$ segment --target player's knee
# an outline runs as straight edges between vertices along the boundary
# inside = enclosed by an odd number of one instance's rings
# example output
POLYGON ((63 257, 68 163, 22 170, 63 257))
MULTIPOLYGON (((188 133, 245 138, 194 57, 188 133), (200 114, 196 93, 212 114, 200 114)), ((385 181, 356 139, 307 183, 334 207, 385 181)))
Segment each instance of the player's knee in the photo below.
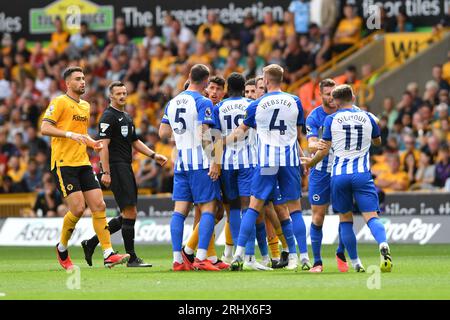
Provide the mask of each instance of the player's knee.
POLYGON ((96 212, 102 212, 106 210, 106 205, 104 201, 102 200, 97 201, 94 205, 92 209, 91 207, 91 211, 96 212))
POLYGON ((84 203, 79 203, 71 207, 70 210, 75 216, 80 217, 82 216, 86 207, 84 203))
POLYGON ((122 212, 123 218, 128 219, 130 219, 135 220, 137 216, 137 210, 135 206, 128 206, 130 207, 125 207, 122 212))

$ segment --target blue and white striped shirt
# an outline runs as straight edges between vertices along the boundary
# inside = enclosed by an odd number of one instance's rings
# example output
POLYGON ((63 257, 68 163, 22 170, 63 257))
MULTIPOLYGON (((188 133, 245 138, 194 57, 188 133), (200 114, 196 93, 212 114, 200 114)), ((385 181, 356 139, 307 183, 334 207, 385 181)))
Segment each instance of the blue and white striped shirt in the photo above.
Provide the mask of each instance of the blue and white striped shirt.
MULTIPOLYGON (((323 126, 326 118, 329 114, 326 113, 322 105, 321 105, 311 111, 309 115, 306 120, 306 126, 307 140, 311 137, 316 137, 321 140, 323 133, 323 126)), ((314 168, 316 170, 331 173, 333 157, 332 151, 330 149, 330 153, 319 162, 314 168)))
POLYGON ((329 116, 325 119, 324 128, 322 139, 332 142, 332 148, 334 156, 332 172, 332 176, 340 175, 370 172, 370 158, 369 151, 372 139, 376 138, 380 136, 380 130, 375 120, 375 116, 368 112, 354 108, 350 109, 341 109, 329 116))
MULTIPOLYGON (((225 147, 222 159, 222 168, 225 170, 234 170, 253 167, 257 164, 256 131, 257 130, 251 128, 248 132, 244 140, 225 147)), ((236 128, 241 124, 245 116, 246 111, 252 100, 242 97, 232 97, 219 102, 214 108, 214 115, 216 124, 216 128, 220 130, 223 137, 228 136, 236 128)))
POLYGON ((211 126, 215 124, 213 116, 213 105, 210 99, 206 98, 197 92, 191 91, 184 91, 169 101, 166 107, 164 116, 161 122, 171 125, 177 149, 177 158, 175 162, 175 172, 204 169, 209 169, 209 161, 202 146, 201 133, 201 128, 202 124, 207 124, 211 126))
POLYGON ((258 166, 263 167, 294 166, 300 166, 297 127, 304 125, 303 110, 302 105, 298 97, 284 92, 272 92, 264 95, 250 104, 247 109, 247 113, 244 121, 244 125, 257 129, 258 166))

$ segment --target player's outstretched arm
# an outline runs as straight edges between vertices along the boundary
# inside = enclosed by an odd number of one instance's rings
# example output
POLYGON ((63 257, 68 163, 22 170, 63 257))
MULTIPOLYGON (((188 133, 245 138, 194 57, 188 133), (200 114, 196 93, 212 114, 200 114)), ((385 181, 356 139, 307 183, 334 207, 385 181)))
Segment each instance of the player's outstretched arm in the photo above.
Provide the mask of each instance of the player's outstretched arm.
POLYGON ((84 135, 84 136, 86 140, 86 145, 91 148, 92 148, 97 152, 98 152, 103 149, 103 144, 102 140, 96 140, 92 139, 88 134, 84 135))
POLYGON ((322 160, 326 156, 327 156, 331 147, 331 141, 320 140, 319 144, 318 145, 318 150, 314 156, 313 158, 303 157, 300 158, 303 163, 309 168, 313 167, 322 160))
POLYGON ((133 148, 137 150, 140 153, 155 160, 160 166, 164 166, 167 162, 168 158, 164 156, 160 154, 159 154, 152 150, 140 140, 139 139, 133 142, 133 148))
POLYGON ((241 123, 237 128, 233 130, 231 134, 224 138, 223 143, 226 145, 232 144, 236 142, 241 141, 245 139, 246 133, 248 131, 249 127, 243 123, 241 123))
POLYGON ((44 119, 42 122, 41 129, 41 134, 46 136, 64 138, 68 138, 78 142, 78 143, 83 144, 87 144, 87 138, 83 135, 68 131, 66 131, 59 129, 51 122, 44 119))

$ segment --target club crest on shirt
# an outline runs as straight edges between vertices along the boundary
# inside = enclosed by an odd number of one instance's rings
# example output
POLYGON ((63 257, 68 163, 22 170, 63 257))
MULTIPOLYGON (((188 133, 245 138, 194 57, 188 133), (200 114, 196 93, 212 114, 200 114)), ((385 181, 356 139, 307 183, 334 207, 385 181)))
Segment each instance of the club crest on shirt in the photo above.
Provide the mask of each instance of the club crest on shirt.
POLYGON ((46 116, 52 116, 54 111, 55 107, 54 105, 50 105, 46 113, 46 116))
POLYGON ((128 135, 128 125, 124 126, 121 126, 121 133, 123 137, 127 137, 128 135))

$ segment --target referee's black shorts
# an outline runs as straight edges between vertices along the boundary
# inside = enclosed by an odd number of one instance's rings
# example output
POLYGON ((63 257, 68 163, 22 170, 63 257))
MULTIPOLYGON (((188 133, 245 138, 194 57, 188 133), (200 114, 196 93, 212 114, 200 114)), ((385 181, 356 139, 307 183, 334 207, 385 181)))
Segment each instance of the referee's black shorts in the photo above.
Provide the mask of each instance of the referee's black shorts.
POLYGON ((88 165, 73 167, 69 166, 64 166, 60 167, 56 166, 52 171, 53 174, 57 182, 57 188, 61 193, 64 198, 74 192, 80 191, 84 192, 95 189, 100 189, 101 188, 98 180, 93 170, 92 166, 88 165))
POLYGON ((111 190, 118 205, 122 212, 125 207, 132 206, 137 206, 137 186, 134 174, 132 170, 131 164, 125 163, 110 163, 111 185, 111 190))

